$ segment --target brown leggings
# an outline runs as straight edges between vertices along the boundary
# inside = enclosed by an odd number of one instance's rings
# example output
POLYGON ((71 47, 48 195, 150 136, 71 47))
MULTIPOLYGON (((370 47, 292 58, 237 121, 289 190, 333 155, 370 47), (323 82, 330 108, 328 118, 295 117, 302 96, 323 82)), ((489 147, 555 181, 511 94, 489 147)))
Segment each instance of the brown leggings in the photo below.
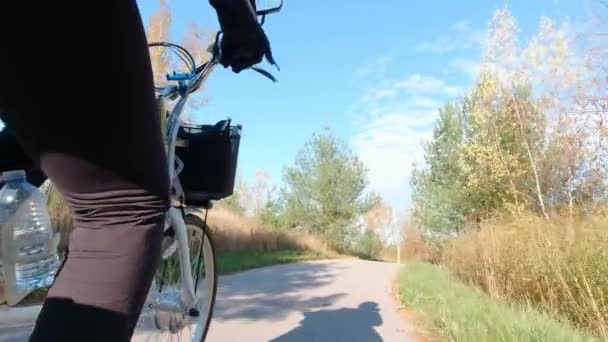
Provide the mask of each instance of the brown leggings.
POLYGON ((135 0, 76 1, 72 2, 31 0, 2 1, 0 8, 0 116, 31 160, 53 181, 71 207, 74 219, 74 229, 69 240, 69 253, 44 304, 30 341, 129 341, 158 261, 165 212, 168 206, 168 190, 167 163, 162 144, 153 88, 153 81, 145 34, 135 0))

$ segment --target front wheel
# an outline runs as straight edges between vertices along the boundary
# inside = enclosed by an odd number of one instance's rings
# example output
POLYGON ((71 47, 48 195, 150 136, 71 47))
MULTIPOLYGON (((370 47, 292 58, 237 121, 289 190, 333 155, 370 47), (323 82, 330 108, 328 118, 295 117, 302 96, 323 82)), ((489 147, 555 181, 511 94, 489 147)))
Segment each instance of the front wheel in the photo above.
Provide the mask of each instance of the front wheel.
POLYGON ((184 286, 181 274, 179 252, 173 236, 167 235, 163 244, 163 256, 156 273, 148 297, 133 335, 132 341, 204 341, 208 331, 214 308, 217 286, 217 277, 214 245, 210 233, 210 229, 200 217, 191 214, 186 216, 185 220, 192 273, 196 288, 197 303, 195 308, 184 308, 181 304, 181 297, 184 286))

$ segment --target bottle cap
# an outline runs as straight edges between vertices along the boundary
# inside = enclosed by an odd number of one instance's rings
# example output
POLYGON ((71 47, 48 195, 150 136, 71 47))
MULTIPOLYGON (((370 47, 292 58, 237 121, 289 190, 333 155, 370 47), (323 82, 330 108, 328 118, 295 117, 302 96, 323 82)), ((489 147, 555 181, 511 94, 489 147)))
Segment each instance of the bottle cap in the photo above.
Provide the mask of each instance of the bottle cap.
POLYGON ((26 179, 26 172, 23 170, 16 170, 12 171, 2 172, 2 180, 7 181, 18 180, 22 180, 26 179))

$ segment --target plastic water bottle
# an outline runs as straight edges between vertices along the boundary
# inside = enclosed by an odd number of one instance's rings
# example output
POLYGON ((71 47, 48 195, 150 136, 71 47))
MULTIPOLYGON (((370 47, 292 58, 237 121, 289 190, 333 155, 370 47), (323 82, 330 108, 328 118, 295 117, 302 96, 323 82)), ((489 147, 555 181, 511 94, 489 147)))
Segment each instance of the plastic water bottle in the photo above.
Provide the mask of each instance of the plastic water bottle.
POLYGON ((54 232, 51 225, 50 216, 47 210, 47 198, 38 188, 27 182, 25 172, 20 170, 2 173, 2 179, 6 182, 0 191, 0 226, 1 230, 0 241, 1 268, 7 304, 11 306, 16 304, 34 290, 51 285, 59 264, 57 249, 59 234, 54 232))

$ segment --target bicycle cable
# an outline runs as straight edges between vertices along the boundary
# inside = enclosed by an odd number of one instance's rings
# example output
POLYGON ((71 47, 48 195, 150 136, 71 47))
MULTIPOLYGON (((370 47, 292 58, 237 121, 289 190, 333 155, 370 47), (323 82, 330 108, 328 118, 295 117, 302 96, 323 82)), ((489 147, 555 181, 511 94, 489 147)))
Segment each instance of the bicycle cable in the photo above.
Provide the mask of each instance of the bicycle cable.
MULTIPOLYGON (((196 74, 197 70, 196 62, 191 53, 186 49, 180 45, 168 42, 153 42, 148 44, 148 48, 157 47, 162 47, 167 48, 178 56, 181 61, 188 67, 190 73, 196 74)), ((160 92, 163 91, 164 87, 158 86, 155 84, 154 86, 155 90, 160 92)))

